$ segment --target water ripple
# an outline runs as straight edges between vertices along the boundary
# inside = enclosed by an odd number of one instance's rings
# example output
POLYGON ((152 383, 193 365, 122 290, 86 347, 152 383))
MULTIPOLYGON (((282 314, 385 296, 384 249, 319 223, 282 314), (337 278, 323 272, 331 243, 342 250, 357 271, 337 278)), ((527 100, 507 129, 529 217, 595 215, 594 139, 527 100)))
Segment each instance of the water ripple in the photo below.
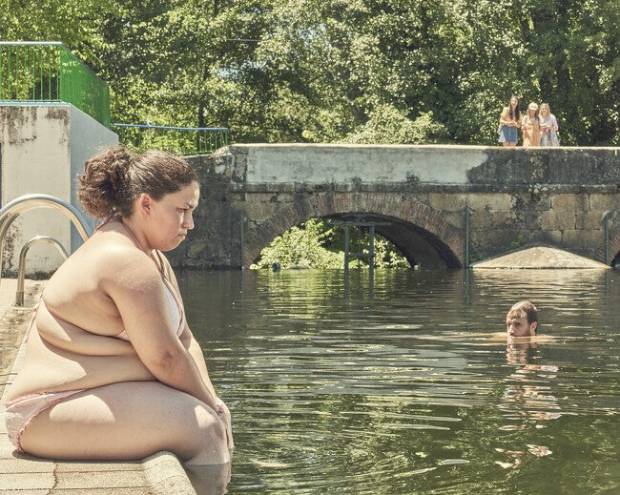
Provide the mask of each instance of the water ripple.
POLYGON ((620 275, 615 273, 543 270, 516 272, 377 272, 373 284, 365 272, 353 272, 346 286, 341 272, 244 273, 222 272, 182 274, 180 278, 191 327, 204 348, 213 381, 233 412, 237 448, 230 493, 322 494, 493 493, 555 493, 596 493, 620 491, 617 461, 620 449, 617 428, 620 411, 620 275), (533 299, 540 309, 541 332, 547 339, 536 345, 507 345, 503 333, 505 311, 517 300, 526 297, 533 299), (550 469, 562 474, 561 481, 549 475, 550 469))

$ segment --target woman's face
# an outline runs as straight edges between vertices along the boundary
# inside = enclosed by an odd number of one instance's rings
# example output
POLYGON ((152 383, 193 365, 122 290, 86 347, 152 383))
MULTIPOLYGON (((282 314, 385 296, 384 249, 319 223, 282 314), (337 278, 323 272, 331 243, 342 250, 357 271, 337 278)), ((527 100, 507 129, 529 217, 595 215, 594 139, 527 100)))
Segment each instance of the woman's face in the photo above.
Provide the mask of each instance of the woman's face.
POLYGON ((189 230, 194 229, 193 213, 199 202, 200 191, 198 183, 194 181, 188 185, 184 186, 177 192, 166 194, 159 201, 152 200, 150 209, 148 235, 148 240, 151 247, 163 251, 169 251, 177 247, 185 238, 189 230))
POLYGON ((516 108, 518 104, 518 100, 517 98, 513 96, 510 101, 510 104, 512 108, 516 108))
POLYGON ((540 109, 540 114, 544 117, 546 117, 549 113, 549 107, 546 105, 542 105, 540 109))

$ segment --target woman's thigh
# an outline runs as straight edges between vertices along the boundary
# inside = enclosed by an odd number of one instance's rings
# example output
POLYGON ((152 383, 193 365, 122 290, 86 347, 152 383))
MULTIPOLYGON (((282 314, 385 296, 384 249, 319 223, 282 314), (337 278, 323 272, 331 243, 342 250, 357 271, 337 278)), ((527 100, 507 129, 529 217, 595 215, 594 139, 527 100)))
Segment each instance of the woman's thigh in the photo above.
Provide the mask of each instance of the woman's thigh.
POLYGON ((157 382, 123 382, 87 390, 59 403, 35 417, 23 433, 21 439, 23 450, 37 456, 61 459, 119 460, 140 459, 160 450, 170 450, 186 460, 200 457, 206 465, 229 462, 225 428, 215 413, 203 403, 190 395, 157 382))

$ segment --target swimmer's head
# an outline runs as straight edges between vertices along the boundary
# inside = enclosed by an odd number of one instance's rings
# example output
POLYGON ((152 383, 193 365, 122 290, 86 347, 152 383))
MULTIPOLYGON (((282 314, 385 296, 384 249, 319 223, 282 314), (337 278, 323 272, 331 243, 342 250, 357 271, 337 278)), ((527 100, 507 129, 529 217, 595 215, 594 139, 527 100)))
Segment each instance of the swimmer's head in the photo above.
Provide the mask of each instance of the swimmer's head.
POLYGON ((128 217, 132 215, 134 208, 134 200, 144 193, 149 195, 153 200, 158 201, 168 194, 177 192, 194 182, 198 182, 197 175, 188 163, 181 157, 163 151, 151 150, 141 154, 133 152, 122 146, 115 146, 104 151, 86 161, 84 172, 79 178, 79 198, 85 210, 97 219, 104 219, 113 215, 128 217))
POLYGON ((506 316, 506 328, 507 334, 511 337, 526 337, 535 335, 538 325, 538 315, 537 308, 529 301, 525 300, 517 303, 511 307, 506 316))

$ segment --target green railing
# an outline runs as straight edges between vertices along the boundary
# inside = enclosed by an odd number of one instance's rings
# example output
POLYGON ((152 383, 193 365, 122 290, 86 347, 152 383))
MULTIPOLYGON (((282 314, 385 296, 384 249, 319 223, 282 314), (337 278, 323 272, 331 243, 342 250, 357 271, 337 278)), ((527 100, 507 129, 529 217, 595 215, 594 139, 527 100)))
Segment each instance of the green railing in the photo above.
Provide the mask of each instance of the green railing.
POLYGON ((94 72, 84 64, 60 42, 0 42, 0 101, 48 102, 59 101, 70 103, 91 116, 108 127, 110 123, 110 102, 109 89, 106 83, 96 76, 94 72))
POLYGON ((225 128, 191 127, 180 127, 145 124, 130 124, 114 123, 110 125, 118 135, 121 143, 130 144, 140 150, 159 149, 186 155, 201 154, 207 154, 228 145, 230 141, 229 129, 225 128))

